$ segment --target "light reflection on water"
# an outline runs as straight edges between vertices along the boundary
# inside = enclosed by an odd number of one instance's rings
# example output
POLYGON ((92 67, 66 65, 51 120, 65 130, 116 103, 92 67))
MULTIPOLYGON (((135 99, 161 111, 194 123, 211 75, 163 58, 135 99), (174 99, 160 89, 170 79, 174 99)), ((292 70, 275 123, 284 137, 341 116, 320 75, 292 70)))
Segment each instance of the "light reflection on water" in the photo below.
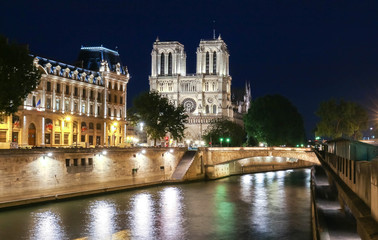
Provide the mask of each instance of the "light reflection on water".
POLYGON ((89 209, 90 218, 89 223, 89 229, 86 231, 95 236, 99 239, 106 239, 110 237, 114 232, 116 212, 114 203, 103 200, 95 201, 90 204, 89 209))
POLYGON ((307 169, 251 174, 226 178, 214 181, 200 182, 170 186, 161 186, 63 202, 39 205, 0 212, 0 239, 116 239, 115 236, 123 236, 117 239, 237 239, 311 239, 310 198, 309 180, 311 171, 307 169))
POLYGON ((36 212, 31 214, 31 216, 33 220, 32 225, 30 229, 31 230, 30 234, 31 239, 45 240, 54 239, 64 239, 65 237, 64 230, 62 229, 60 216, 57 214, 53 212, 48 210, 49 211, 36 212))

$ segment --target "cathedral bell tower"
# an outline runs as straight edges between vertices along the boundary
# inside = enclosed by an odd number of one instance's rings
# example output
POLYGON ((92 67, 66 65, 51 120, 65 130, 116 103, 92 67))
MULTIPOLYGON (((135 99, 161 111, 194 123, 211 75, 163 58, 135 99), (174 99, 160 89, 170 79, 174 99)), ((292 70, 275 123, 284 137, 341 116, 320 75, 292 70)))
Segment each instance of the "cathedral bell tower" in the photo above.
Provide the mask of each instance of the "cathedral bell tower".
POLYGON ((177 75, 186 76, 186 54, 184 50, 184 45, 176 41, 162 42, 157 38, 153 45, 153 49, 151 54, 152 62, 151 77, 166 76, 173 76, 177 75))
POLYGON ((197 49, 197 74, 212 75, 225 76, 229 76, 229 53, 226 45, 219 35, 218 39, 208 40, 201 40, 198 48, 197 49))

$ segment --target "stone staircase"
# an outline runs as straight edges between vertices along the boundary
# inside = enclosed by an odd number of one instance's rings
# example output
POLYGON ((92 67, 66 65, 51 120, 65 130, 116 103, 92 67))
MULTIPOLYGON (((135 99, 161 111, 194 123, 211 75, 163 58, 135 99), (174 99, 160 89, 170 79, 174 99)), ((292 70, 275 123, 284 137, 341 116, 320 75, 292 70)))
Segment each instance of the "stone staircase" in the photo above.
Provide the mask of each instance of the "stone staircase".
POLYGON ((197 152, 195 151, 187 151, 183 156, 179 163, 178 164, 175 171, 174 172, 171 177, 171 180, 181 180, 185 175, 192 163, 194 159, 194 157, 197 152))

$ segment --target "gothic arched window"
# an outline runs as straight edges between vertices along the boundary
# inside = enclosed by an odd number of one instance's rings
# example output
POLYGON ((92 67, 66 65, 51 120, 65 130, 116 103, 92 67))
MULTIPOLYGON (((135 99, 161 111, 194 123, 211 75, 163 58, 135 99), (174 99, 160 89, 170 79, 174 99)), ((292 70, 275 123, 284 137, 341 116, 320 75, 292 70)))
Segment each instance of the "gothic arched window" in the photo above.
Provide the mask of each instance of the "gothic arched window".
POLYGON ((161 63, 160 68, 160 74, 163 75, 165 74, 164 70, 165 64, 165 58, 164 53, 161 54, 161 58, 160 65, 161 63))
POLYGON ((216 112, 217 110, 217 106, 215 105, 213 105, 213 114, 214 114, 218 113, 216 112))
POLYGON ((207 81, 205 84, 205 91, 209 91, 209 83, 207 81))
POLYGON ((208 114, 210 112, 209 107, 209 105, 206 105, 206 113, 208 114))
POLYGON ((213 55, 213 74, 216 74, 216 70, 217 60, 216 52, 214 50, 213 55))
POLYGON ((170 75, 171 77, 172 73, 172 56, 171 51, 168 56, 168 75, 170 75))
POLYGON ((209 52, 206 52, 206 74, 209 74, 209 52))

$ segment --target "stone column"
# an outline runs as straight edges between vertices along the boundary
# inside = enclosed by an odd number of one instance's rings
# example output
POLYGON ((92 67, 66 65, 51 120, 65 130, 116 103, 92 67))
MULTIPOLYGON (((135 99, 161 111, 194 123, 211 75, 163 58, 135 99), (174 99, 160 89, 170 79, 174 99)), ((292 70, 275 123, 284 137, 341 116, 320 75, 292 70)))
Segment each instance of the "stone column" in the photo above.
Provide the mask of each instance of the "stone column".
POLYGON ((41 134, 41 146, 45 146, 45 117, 42 117, 42 121, 41 134))
POLYGON ((371 162, 371 213, 373 218, 378 222, 378 157, 377 157, 372 161, 371 162))

